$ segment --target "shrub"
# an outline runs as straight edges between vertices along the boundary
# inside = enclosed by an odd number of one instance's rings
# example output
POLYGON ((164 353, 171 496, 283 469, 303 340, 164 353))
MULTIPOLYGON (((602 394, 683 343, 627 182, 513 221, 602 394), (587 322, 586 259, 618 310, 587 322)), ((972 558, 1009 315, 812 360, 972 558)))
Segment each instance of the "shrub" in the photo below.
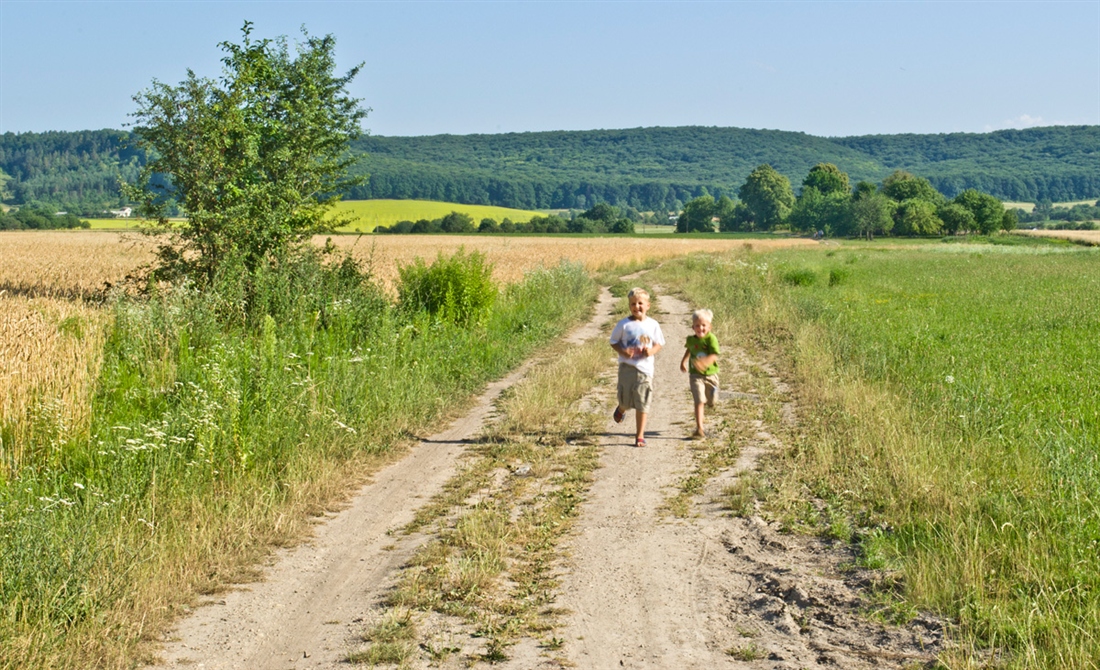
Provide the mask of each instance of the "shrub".
POLYGON ((497 289, 491 278, 492 266, 486 262, 484 256, 477 252, 466 254, 462 248, 451 257, 445 259, 441 253, 430 267, 421 258, 399 269, 399 305, 409 311, 426 311, 437 319, 463 327, 477 326, 483 324, 490 313, 497 294, 497 289))
POLYGON ((795 286, 808 286, 814 284, 816 280, 816 275, 812 270, 806 269, 796 269, 787 271, 782 274, 782 280, 786 283, 795 286))

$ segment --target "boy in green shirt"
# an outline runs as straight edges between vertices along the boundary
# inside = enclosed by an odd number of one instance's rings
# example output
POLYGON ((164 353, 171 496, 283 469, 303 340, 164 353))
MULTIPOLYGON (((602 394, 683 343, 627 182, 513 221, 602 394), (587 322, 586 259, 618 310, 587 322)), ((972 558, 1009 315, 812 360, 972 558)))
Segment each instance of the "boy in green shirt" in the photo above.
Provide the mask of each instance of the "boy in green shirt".
POLYGON ((692 313, 692 328, 694 334, 687 337, 685 354, 681 362, 681 372, 689 372, 689 383, 693 398, 696 423, 696 430, 691 438, 698 439, 706 438, 703 427, 704 415, 704 403, 713 409, 718 393, 718 368, 717 361, 720 351, 716 336, 711 332, 713 313, 706 309, 698 309, 692 313))

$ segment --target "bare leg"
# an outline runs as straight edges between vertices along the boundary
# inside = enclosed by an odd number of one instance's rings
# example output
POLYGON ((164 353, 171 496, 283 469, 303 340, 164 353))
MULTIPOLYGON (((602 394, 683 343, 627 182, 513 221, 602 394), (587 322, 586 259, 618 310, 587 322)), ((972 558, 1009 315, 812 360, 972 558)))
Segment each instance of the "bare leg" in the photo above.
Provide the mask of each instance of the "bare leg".
POLYGON ((644 431, 647 419, 647 413, 641 412, 636 412, 636 423, 637 429, 636 440, 640 440, 644 438, 644 431))
POLYGON ((704 432, 703 426, 704 424, 704 409, 705 407, 704 403, 696 403, 695 406, 696 433, 703 436, 704 432))

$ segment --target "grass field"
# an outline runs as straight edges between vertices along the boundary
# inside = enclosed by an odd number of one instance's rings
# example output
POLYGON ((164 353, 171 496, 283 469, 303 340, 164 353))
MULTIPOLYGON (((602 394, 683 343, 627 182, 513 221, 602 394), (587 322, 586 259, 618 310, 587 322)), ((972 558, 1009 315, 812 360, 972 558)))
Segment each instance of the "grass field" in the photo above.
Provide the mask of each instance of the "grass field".
POLYGON ((1095 568, 1100 536, 1100 352, 1100 254, 1095 249, 1022 240, 1017 244, 934 243, 904 247, 856 243, 776 254, 696 259, 668 264, 669 282, 684 282, 694 303, 715 307, 718 318, 734 323, 740 341, 777 353, 797 383, 801 419, 790 450, 758 483, 777 518, 856 544, 861 565, 883 571, 889 578, 876 588, 883 617, 904 620, 922 610, 932 610, 956 623, 951 636, 959 646, 942 660, 951 668, 1096 668, 1100 663, 1100 576, 1095 568))

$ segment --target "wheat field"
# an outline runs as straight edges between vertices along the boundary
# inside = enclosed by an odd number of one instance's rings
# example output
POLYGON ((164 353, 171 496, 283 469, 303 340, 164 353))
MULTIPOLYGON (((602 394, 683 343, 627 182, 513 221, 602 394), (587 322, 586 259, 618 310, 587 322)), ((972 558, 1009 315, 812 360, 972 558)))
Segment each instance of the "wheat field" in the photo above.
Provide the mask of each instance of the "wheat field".
POLYGON ((1091 230, 1020 230, 1018 233, 1032 236, 1064 239, 1093 246, 1100 246, 1100 231, 1091 230))
MULTIPOLYGON (((99 368, 107 311, 86 298, 100 296, 106 287, 119 284, 129 275, 153 260, 154 241, 144 236, 122 232, 33 231, 0 233, 0 431, 0 479, 21 461, 22 450, 29 444, 57 444, 87 424, 91 388, 99 368)), ((497 282, 508 283, 522 279, 525 272, 564 261, 579 262, 590 270, 699 252, 716 252, 748 246, 761 251, 816 242, 798 239, 744 239, 714 238, 655 239, 644 237, 579 237, 411 235, 377 236, 332 236, 333 244, 369 264, 375 278, 392 292, 399 268, 420 258, 430 263, 439 254, 450 255, 460 249, 485 254, 497 282)), ((328 238, 316 237, 314 242, 322 246, 328 238)))
MULTIPOLYGON (((590 269, 699 252, 718 252, 746 246, 761 250, 817 243, 809 240, 793 238, 759 239, 704 238, 580 237, 475 235, 339 235, 330 237, 337 248, 351 250, 356 257, 370 263, 375 277, 385 285, 392 286, 399 266, 410 263, 418 257, 430 262, 440 253, 448 256, 461 248, 482 253, 494 267, 494 279, 506 283, 521 279, 526 271, 566 260, 581 263, 590 269)), ((21 295, 59 297, 85 297, 101 291, 107 283, 118 284, 128 275, 153 260, 154 240, 135 233, 109 232, 32 231, 0 233, 0 291, 21 295)), ((313 240, 320 246, 329 238, 319 236, 313 240)))
POLYGON ((69 437, 86 429, 90 415, 89 399, 101 360, 105 318, 104 310, 66 299, 11 296, 0 291, 0 428, 4 428, 0 442, 0 480, 6 479, 10 470, 18 467, 33 435, 46 439, 33 440, 34 444, 60 446, 69 437))

